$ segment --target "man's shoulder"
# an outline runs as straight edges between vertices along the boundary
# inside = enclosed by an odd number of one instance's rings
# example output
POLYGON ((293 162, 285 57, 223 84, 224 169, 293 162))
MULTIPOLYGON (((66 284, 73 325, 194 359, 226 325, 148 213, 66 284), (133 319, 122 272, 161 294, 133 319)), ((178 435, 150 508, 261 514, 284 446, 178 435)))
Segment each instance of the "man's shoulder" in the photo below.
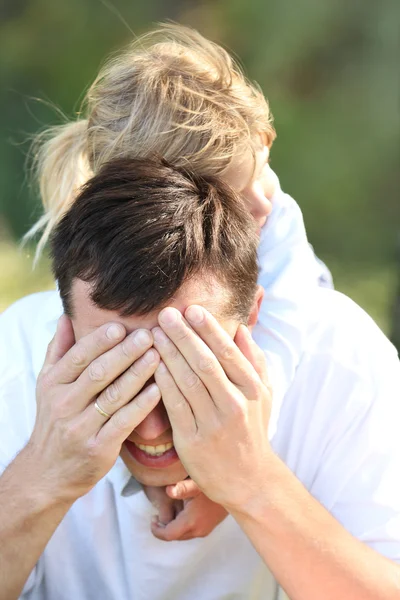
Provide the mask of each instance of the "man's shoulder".
POLYGON ((56 290, 51 290, 49 291, 44 291, 35 293, 19 298, 8 307, 5 310, 0 316, 2 323, 7 319, 17 319, 24 316, 27 312, 36 314, 48 301, 56 297, 60 298, 56 290))
POLYGON ((0 379, 21 368, 23 364, 31 363, 34 356, 39 355, 42 360, 43 346, 47 346, 54 333, 56 321, 62 312, 61 300, 57 291, 47 291, 29 295, 18 300, 5 310, 0 316, 0 379))
MULTIPOLYGON (((327 457, 342 447, 348 452, 348 460, 353 452, 360 457, 377 455, 381 452, 389 455, 396 444, 399 457, 398 434, 398 423, 400 419, 400 364, 396 350, 371 317, 353 301, 341 293, 321 288, 310 302, 310 319, 305 351, 297 369, 293 384, 285 398, 280 419, 281 426, 275 445, 284 458, 301 453, 304 458, 304 482, 315 475, 311 468, 319 469, 327 457)), ((340 469, 334 472, 339 477, 340 469)), ((342 464, 342 474, 345 469, 342 464)))
POLYGON ((350 422, 374 408, 387 414, 399 415, 400 364, 397 350, 370 316, 352 300, 341 293, 326 289, 319 289, 315 301, 310 307, 312 313, 305 351, 296 374, 296 398, 301 390, 304 394, 303 403, 307 404, 310 411, 325 415, 327 421, 338 418, 341 423, 350 422))
POLYGON ((2 328, 7 327, 7 328, 14 327, 18 325, 23 325, 29 328, 39 321, 45 322, 52 318, 57 314, 61 314, 62 307, 60 297, 57 290, 51 290, 49 291, 37 292, 21 298, 17 300, 7 308, 4 312, 0 314, 0 323, 2 328))
POLYGON ((43 362, 47 346, 53 334, 57 316, 60 308, 59 294, 55 291, 32 294, 17 301, 0 315, 0 413, 2 417, 0 421, 0 471, 2 471, 29 439, 35 420, 36 407, 35 396, 36 378, 43 362))
POLYGON ((372 318, 358 305, 345 295, 332 289, 318 288, 309 307, 311 316, 306 353, 311 354, 329 354, 331 360, 339 361, 342 366, 346 365, 353 370, 362 369, 366 359, 377 358, 379 363, 385 357, 398 358, 396 349, 372 318))

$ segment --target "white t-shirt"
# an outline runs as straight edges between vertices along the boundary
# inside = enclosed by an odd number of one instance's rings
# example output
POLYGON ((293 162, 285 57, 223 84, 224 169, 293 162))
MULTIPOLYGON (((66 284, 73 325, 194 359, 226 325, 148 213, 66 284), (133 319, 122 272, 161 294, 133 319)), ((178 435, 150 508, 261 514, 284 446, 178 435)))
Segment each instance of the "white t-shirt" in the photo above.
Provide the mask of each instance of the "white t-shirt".
MULTIPOLYGON (((400 563, 400 424, 400 365, 395 349, 365 312, 346 297, 334 291, 317 288, 308 298, 308 312, 303 351, 291 385, 283 400, 275 432, 271 439, 273 448, 305 486, 352 534, 384 555, 400 563)), ((57 529, 25 586, 24 600, 98 600, 194 600, 274 600, 279 591, 276 582, 234 520, 230 516, 204 539, 168 543, 155 539, 150 532, 151 506, 140 487, 136 490, 123 463, 119 459, 115 466, 90 492, 75 503, 57 529)), ((46 292, 21 299, 0 316, 0 464, 3 469, 29 439, 35 421, 35 381, 62 308, 57 292, 46 292)))

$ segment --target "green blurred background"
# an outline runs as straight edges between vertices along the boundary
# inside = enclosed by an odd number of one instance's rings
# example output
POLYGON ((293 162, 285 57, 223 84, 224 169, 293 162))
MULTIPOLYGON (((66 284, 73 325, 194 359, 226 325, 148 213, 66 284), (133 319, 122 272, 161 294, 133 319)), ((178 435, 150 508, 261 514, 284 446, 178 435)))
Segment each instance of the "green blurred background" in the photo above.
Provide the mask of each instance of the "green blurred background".
POLYGON ((331 268, 337 288, 351 296, 368 311, 385 331, 393 336, 394 308, 398 275, 395 249, 400 227, 400 213, 398 193, 399 142, 398 21, 400 4, 395 0, 365 0, 346 2, 339 0, 151 0, 144 2, 129 0, 3 0, 0 4, 0 76, 3 84, 0 99, 1 128, 0 145, 0 311, 17 298, 32 291, 53 287, 46 258, 32 273, 32 248, 18 251, 17 242, 40 214, 40 202, 28 184, 25 165, 31 136, 49 125, 62 122, 58 108, 69 118, 78 110, 85 89, 95 76, 105 57, 159 21, 169 19, 193 26, 240 57, 249 77, 258 81, 269 100, 274 115, 278 136, 272 150, 272 166, 280 177, 283 188, 298 200, 303 211, 309 237, 317 253, 331 268))

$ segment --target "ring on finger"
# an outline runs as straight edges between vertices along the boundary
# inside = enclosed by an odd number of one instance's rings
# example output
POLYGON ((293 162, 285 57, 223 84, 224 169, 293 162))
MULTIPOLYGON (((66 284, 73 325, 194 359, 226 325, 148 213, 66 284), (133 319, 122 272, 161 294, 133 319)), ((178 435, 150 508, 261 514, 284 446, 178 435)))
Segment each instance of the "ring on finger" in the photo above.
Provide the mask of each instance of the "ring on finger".
POLYGON ((97 401, 94 402, 94 407, 95 407, 99 414, 108 419, 111 418, 111 415, 102 409, 99 405, 97 401))

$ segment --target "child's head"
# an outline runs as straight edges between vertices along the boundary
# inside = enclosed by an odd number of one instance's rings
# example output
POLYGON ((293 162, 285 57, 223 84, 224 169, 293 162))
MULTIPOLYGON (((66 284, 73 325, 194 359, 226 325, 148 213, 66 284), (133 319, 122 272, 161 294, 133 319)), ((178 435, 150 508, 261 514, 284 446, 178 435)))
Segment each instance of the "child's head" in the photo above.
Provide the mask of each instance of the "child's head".
POLYGON ((42 201, 46 212, 30 233, 45 227, 39 250, 46 241, 55 224, 72 203, 80 187, 108 161, 120 158, 154 158, 158 156, 177 166, 185 166, 200 175, 219 175, 247 198, 250 210, 261 226, 271 208, 263 190, 263 168, 268 158, 268 151, 275 137, 271 114, 266 100, 260 90, 246 79, 238 66, 224 49, 201 36, 198 32, 182 26, 168 24, 139 38, 124 51, 107 62, 85 96, 85 118, 51 129, 40 136, 36 156, 42 201))

